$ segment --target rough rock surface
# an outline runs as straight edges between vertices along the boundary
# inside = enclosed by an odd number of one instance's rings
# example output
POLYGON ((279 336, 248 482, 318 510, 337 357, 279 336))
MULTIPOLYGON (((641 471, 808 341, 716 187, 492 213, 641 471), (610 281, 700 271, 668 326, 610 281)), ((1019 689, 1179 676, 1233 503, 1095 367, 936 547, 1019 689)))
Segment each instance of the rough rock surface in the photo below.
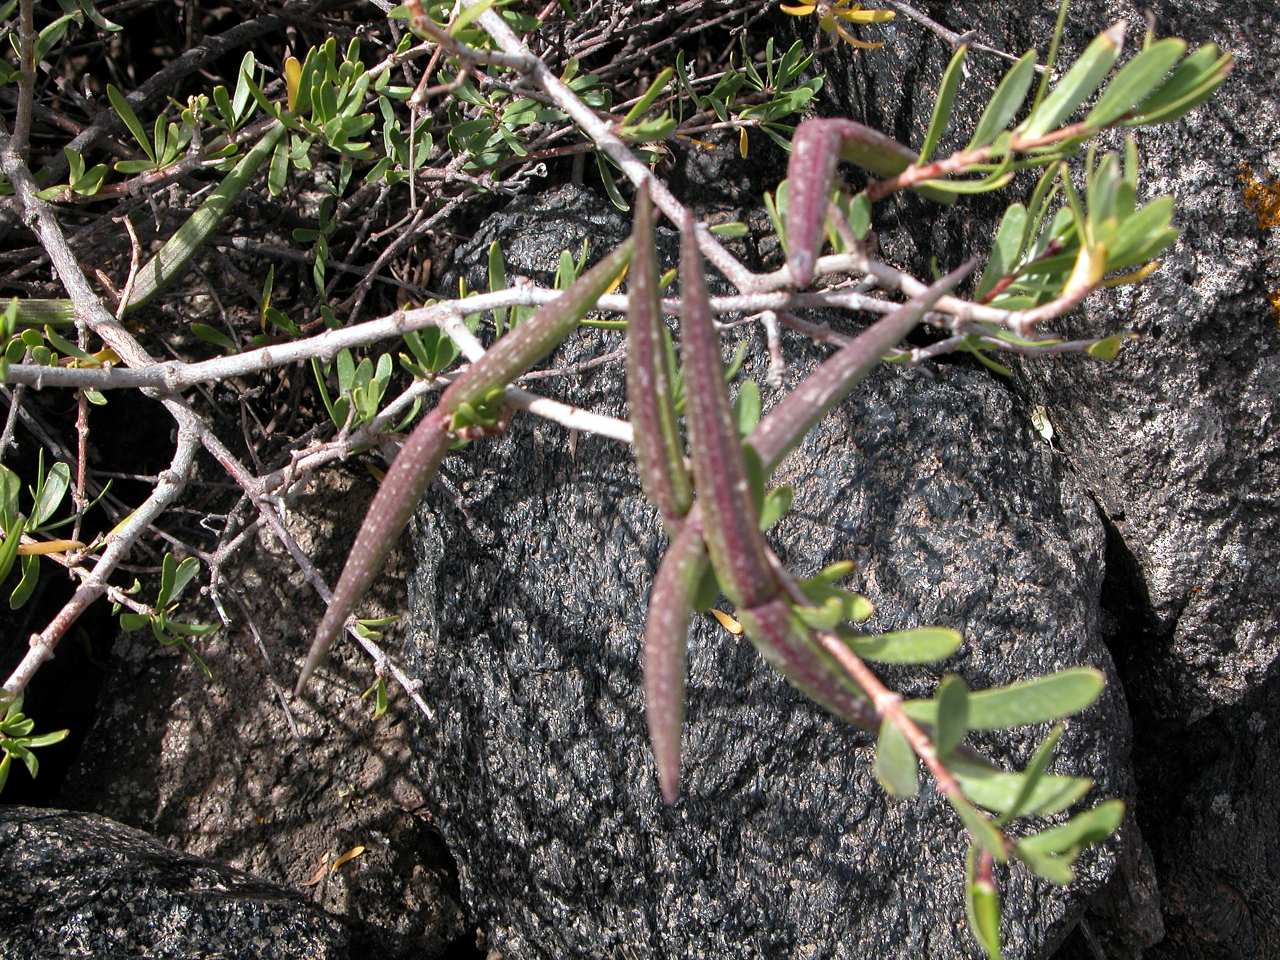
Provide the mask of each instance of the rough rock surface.
MULTIPOLYGON (((119 637, 107 662, 101 710, 58 797, 58 805, 108 815, 186 853, 219 861, 292 890, 367 930, 380 957, 438 957, 467 933, 446 854, 411 774, 404 716, 413 706, 393 688, 388 714, 376 720, 362 692, 374 681, 369 657, 353 644, 343 644, 303 698, 282 699, 283 687, 291 684, 302 640, 322 607, 276 538, 263 533, 232 559, 219 593, 233 625, 198 645, 214 676, 209 681, 179 649, 158 647, 149 633, 119 637), (358 845, 364 851, 335 870, 322 869, 358 845)), ((330 578, 343 558, 351 518, 361 516, 374 484, 333 470, 315 479, 290 506, 288 528, 330 578)), ((403 603, 403 583, 393 562, 375 594, 370 616, 403 603)))
POLYGON ((143 832, 95 815, 17 806, 0 806, 0 953, 8 960, 38 960, 55 956, 72 960, 114 960, 142 956, 171 960, 205 957, 231 960, 348 960, 355 937, 349 923, 324 911, 295 892, 256 879, 224 865, 171 850, 143 832))
MULTIPOLYGON (((1280 47, 1272 2, 1135 4, 1111 0, 1079 0, 1070 12, 1063 56, 1072 57, 1098 31, 1124 18, 1131 44, 1141 40, 1149 7, 1158 34, 1185 37, 1193 47, 1211 41, 1235 54, 1235 71, 1215 97, 1181 122, 1140 131, 1143 196, 1174 195, 1183 239, 1162 257, 1163 267, 1143 285, 1096 297, 1058 329, 1074 338, 1128 327, 1142 337, 1113 364, 1038 362, 1020 366, 1028 404, 1045 406, 1062 454, 1103 507, 1109 532, 1105 631, 1134 709, 1139 779, 1138 818, 1155 852, 1166 939, 1147 954, 1159 960, 1280 956, 1280 815, 1280 760, 1273 745, 1280 688, 1280 630, 1274 615, 1280 585, 1280 517, 1274 505, 1280 482, 1280 315, 1267 301, 1280 290, 1280 235, 1245 201, 1246 182, 1272 183, 1280 173, 1280 110, 1273 92, 1280 47)), ((838 51, 826 90, 849 115, 889 123, 901 139, 918 144, 929 115, 932 89, 949 53, 944 43, 903 22, 883 56, 838 51)), ((1050 4, 961 2, 937 6, 931 13, 959 32, 976 26, 980 40, 1015 52, 1045 40, 1053 14, 1050 4)), ((906 226, 894 249, 905 259, 917 258, 929 243, 949 244, 957 257, 970 242, 985 249, 994 221, 904 198, 887 206, 906 226)), ((1000 63, 976 54, 970 89, 990 88, 1000 63)), ((972 129, 972 108, 957 133, 972 129)))
MULTIPOLYGON (((704 619, 696 627, 691 653, 684 796, 674 808, 660 805, 643 726, 639 647, 648 587, 663 549, 655 514, 643 501, 626 449, 586 436, 572 449, 559 427, 517 419, 508 435, 449 458, 417 517, 409 655, 437 721, 416 725, 425 795, 458 862, 463 899, 504 956, 976 957, 962 917, 962 844, 955 819, 936 794, 906 803, 888 801, 873 779, 868 738, 833 721, 771 674, 750 646, 704 619)), ((948 665, 980 688, 1082 662, 1110 668, 1098 625, 1104 539, 1092 505, 1014 407, 1009 392, 982 372, 949 366, 935 371, 882 371, 811 437, 783 473, 797 488, 797 509, 779 528, 778 543, 792 568, 807 573, 837 558, 857 560, 861 588, 877 605, 876 629, 941 622, 962 628, 969 642, 948 665)), ((1063 894, 1014 869, 1006 880, 1008 958, 1045 956, 1074 924, 1083 897, 1110 876, 1116 856, 1111 848, 1087 860, 1077 886, 1063 894)), ((1100 797, 1129 787, 1127 715, 1115 690, 1069 727, 1058 769, 1098 774, 1100 797)), ((532 236, 527 220, 494 218, 474 249, 478 256, 492 233, 506 234, 510 261, 540 250, 544 270, 560 248, 577 246, 585 229, 617 235, 625 225, 603 212, 586 228, 573 217, 552 218, 532 236)), ((548 390, 593 408, 618 413, 622 375, 615 364, 548 390)), ((556 357, 570 365, 615 347, 618 334, 586 331, 556 357)), ((991 746, 1006 759, 1025 763, 1039 730, 991 746)), ((811 365, 814 351, 790 342, 791 384, 811 365)), ((910 693, 931 690, 926 674, 894 677, 910 693)))

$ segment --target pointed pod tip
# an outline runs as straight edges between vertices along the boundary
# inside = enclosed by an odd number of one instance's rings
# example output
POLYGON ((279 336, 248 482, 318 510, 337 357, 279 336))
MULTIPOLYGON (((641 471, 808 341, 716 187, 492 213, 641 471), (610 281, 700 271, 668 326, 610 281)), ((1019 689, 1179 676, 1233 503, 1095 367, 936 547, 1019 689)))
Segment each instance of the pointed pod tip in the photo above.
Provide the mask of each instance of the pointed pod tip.
POLYGON ((794 249, 789 253, 788 264, 793 284, 798 289, 807 288, 813 280, 816 262, 813 252, 808 250, 794 249))
POLYGON ((659 776, 661 793, 664 804, 671 806, 675 804, 679 797, 679 771, 670 772, 662 771, 659 776))
POLYGON ((1104 36, 1118 49, 1123 46, 1127 26, 1125 20, 1118 20, 1104 32, 1104 36))

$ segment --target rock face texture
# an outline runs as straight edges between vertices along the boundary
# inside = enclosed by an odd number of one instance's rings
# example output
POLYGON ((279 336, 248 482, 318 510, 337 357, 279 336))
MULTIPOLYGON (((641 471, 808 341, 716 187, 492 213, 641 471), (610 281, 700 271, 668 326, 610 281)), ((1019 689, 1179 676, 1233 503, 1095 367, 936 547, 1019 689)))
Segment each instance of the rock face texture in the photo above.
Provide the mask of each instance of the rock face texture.
MULTIPOLYGON (((451 456, 417 516, 408 657, 437 720, 416 725, 426 800, 458 861, 463 898, 503 956, 977 957, 962 916, 962 840, 944 800, 928 791, 917 801, 891 802, 874 782, 869 738, 830 719, 771 673, 749 645, 702 618, 692 638, 683 797, 673 808, 659 804, 642 713, 640 646, 649 585, 664 547, 656 515, 643 500, 627 449, 590 436, 571 444, 559 428, 518 418, 507 436, 451 456)), ((1099 628, 1104 536, 1091 504, 1015 406, 1010 391, 983 372, 947 366, 936 370, 882 371, 808 439, 779 477, 797 487, 797 507, 774 538, 790 566, 805 575, 836 559, 857 560, 859 586, 879 607, 873 629, 940 623, 961 628, 969 642, 947 665, 980 688, 1083 662, 1110 668, 1099 628)), ((1088 859, 1071 891, 1052 890, 1017 868, 1005 879, 1007 957, 1046 956, 1076 922, 1084 896, 1111 875, 1116 857, 1110 849, 1088 859)), ((531 218, 521 206, 482 227, 474 256, 497 234, 520 271, 543 271, 588 233, 601 249, 627 228, 616 217, 563 191, 553 215, 531 218)), ((1129 789, 1127 713, 1115 688, 1070 726, 1057 770, 1098 774, 1098 798, 1129 789)), ((540 388, 593 409, 618 413, 623 383, 617 363, 540 388)), ((617 333, 585 331, 555 361, 575 365, 618 346, 617 333)), ((1025 763, 1040 731, 985 746, 1007 761, 1025 763)), ((788 389, 812 366, 818 351, 789 343, 788 389)), ((925 695, 936 675, 893 676, 907 692, 925 695)))
MULTIPOLYGON (((418 960, 441 956, 467 935, 439 835, 421 812, 422 798, 410 771, 409 748, 402 721, 408 698, 393 698, 389 713, 378 721, 359 693, 370 684, 364 652, 346 645, 303 699, 283 697, 300 623, 315 623, 320 605, 278 541, 264 533, 234 559, 219 590, 235 624, 199 645, 214 678, 209 681, 184 653, 159 647, 148 633, 120 636, 108 661, 101 709, 56 800, 58 806, 104 814, 189 855, 215 860, 297 893, 367 931, 379 957, 418 960), (358 845, 364 852, 334 871, 320 869, 358 845)), ((328 576, 343 559, 346 525, 364 511, 373 483, 333 471, 317 479, 290 505, 289 528, 328 576)), ((403 584, 392 564, 373 599, 395 610, 403 601, 403 584)))
MULTIPOLYGON (((1280 241, 1274 220, 1263 215, 1257 189, 1280 176, 1280 110, 1273 92, 1280 51, 1272 3, 1142 4, 1083 0, 1072 4, 1063 55, 1075 56, 1094 33, 1123 18, 1131 44, 1140 42, 1150 9, 1157 34, 1183 37, 1192 47, 1211 41, 1234 54, 1236 69, 1216 97, 1179 123, 1139 131, 1143 198, 1173 194, 1183 237, 1146 284, 1095 297, 1057 329, 1070 338, 1127 328, 1141 336, 1113 365, 1035 362, 1018 366, 1026 403, 1044 405, 1062 456, 1102 507, 1109 534, 1104 633, 1119 666, 1135 717, 1139 821, 1155 853, 1166 936, 1148 955, 1162 960, 1280 955, 1279 828, 1280 759, 1274 747, 1279 685, 1280 628, 1274 616, 1280 581, 1280 515, 1275 506, 1280 477, 1280 317, 1280 241)), ((830 109, 888 125, 903 141, 919 144, 932 103, 929 95, 950 52, 943 43, 904 23, 881 57, 839 51, 828 61, 830 109)), ((994 220, 906 198, 884 211, 903 225, 889 248, 917 264, 929 244, 987 247, 994 220)), ((980 40, 1011 51, 1044 42, 1054 12, 1048 4, 959 2, 934 11, 954 30, 977 28, 980 40)), ((989 88, 1000 68, 998 61, 975 55, 970 89, 989 88)), ((975 99, 957 134, 965 137, 982 102, 975 99)))
POLYGON ((226 866, 172 851, 145 834, 100 816, 16 806, 0 806, 0 953, 8 960, 35 960, 55 956, 77 960, 108 960, 141 956, 179 960, 195 957, 215 957, 227 960, 347 960, 358 938, 344 920, 329 914, 292 891, 262 882, 226 866))

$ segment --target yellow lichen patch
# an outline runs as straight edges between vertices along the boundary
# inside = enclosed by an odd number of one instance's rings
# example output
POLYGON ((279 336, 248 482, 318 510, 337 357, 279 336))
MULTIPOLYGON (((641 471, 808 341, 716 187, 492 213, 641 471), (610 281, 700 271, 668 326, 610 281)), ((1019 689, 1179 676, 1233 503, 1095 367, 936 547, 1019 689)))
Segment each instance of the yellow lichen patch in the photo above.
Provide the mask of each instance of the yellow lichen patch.
POLYGON ((1242 184, 1243 197, 1246 204, 1254 213, 1257 218, 1259 228, 1264 230, 1280 226, 1280 181, 1264 181, 1257 179, 1248 165, 1242 162, 1238 178, 1242 184))
MULTIPOLYGON (((1242 185, 1243 200, 1256 216, 1259 228, 1265 230, 1280 226, 1280 180, 1265 181, 1257 179, 1247 163, 1242 163, 1238 177, 1242 185)), ((1280 289, 1269 293, 1268 298, 1278 325, 1280 325, 1280 289)))

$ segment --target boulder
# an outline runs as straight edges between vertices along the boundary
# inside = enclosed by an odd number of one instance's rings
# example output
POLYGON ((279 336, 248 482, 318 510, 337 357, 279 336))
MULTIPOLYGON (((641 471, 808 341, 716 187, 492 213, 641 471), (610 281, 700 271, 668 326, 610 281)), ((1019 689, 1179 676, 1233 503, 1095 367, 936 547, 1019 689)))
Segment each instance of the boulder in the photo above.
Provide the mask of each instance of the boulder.
POLYGON ((6 960, 40 960, 54 956, 71 960, 113 960, 141 956, 179 960, 196 957, 243 960, 347 960, 358 937, 348 923, 318 907, 296 893, 217 863, 173 851, 146 834, 101 816, 19 806, 0 806, 0 944, 6 960))
MULTIPOLYGON (((227 628, 195 643, 212 674, 207 678, 187 653, 158 645, 149 631, 119 636, 105 662, 101 705, 56 801, 59 806, 109 816, 187 854, 212 859, 303 895, 368 932, 380 958, 423 960, 444 955, 470 936, 453 893, 452 865, 436 830, 425 815, 411 768, 403 716, 414 708, 407 697, 392 695, 387 715, 375 719, 371 699, 360 696, 375 680, 369 656, 355 644, 341 644, 327 667, 301 698, 286 698, 299 624, 315 624, 323 606, 276 538, 264 529, 226 562, 218 595, 231 620, 227 628), (363 851, 337 869, 324 869, 355 847, 363 851)), ((350 544, 345 525, 362 514, 375 487, 371 479, 352 470, 333 469, 311 479, 291 497, 286 523, 300 544, 331 579, 350 544)), ((394 558, 366 610, 388 614, 403 602, 403 581, 394 558)))
MULTIPOLYGON (((1182 237, 1146 283, 1097 296, 1055 328, 1070 339, 1128 328, 1139 335, 1114 364, 1031 360, 1017 365, 1024 406, 1043 406, 1061 458, 1099 502, 1108 533, 1103 636, 1114 653, 1135 716, 1139 822, 1154 848, 1167 938, 1148 954, 1159 959, 1280 956, 1280 831, 1274 798, 1280 791, 1280 760, 1270 745, 1280 684, 1280 631, 1273 612, 1280 589, 1280 517, 1274 505, 1280 478, 1280 247, 1264 206, 1280 171, 1280 110, 1273 95, 1280 40, 1273 28, 1275 5, 1258 0, 1204 5, 1083 0, 1070 13, 1062 56, 1075 57, 1091 37, 1119 18, 1126 21, 1130 46, 1141 42, 1149 9, 1157 36, 1181 36, 1193 47, 1212 41, 1235 56, 1235 70, 1214 98, 1177 123, 1137 131, 1142 160, 1141 199, 1172 193, 1182 237)), ((919 144, 932 104, 932 91, 951 51, 938 39, 902 19, 886 51, 867 54, 840 48, 827 58, 829 110, 888 125, 903 142, 919 144)), ((949 244, 955 255, 988 244, 1004 195, 995 203, 946 212, 909 196, 882 206, 900 232, 885 245, 917 265, 930 244, 949 244)), ((962 1, 933 11, 955 31, 976 28, 978 40, 1015 53, 1046 40, 1054 13, 1049 4, 962 1)), ((989 88, 1003 65, 975 52, 968 90, 989 88)), ((966 137, 981 103, 975 96, 959 114, 956 137, 966 137)))
MULTIPOLYGON (((518 417, 507 434, 450 456, 415 518, 406 659, 438 716, 414 723, 423 794, 459 865, 462 898, 498 951, 509 957, 620 956, 961 958, 981 955, 963 921, 963 832, 944 800, 927 788, 917 800, 890 801, 873 780, 871 740, 824 714, 770 671, 747 642, 700 617, 692 634, 683 795, 671 808, 660 803, 643 720, 640 650, 648 589, 665 545, 655 513, 642 498, 628 449, 591 435, 572 440, 555 426, 518 417)), ((871 630, 946 623, 964 631, 968 643, 945 666, 981 688, 1082 663, 1112 669, 1100 636, 1104 538, 1094 507, 1003 384, 982 372, 952 365, 928 369, 882 369, 808 439, 778 477, 796 486, 796 507, 773 537, 788 565, 804 575, 840 558, 857 561, 856 585, 878 605, 871 630)), ((1118 843, 1086 856, 1076 885, 1057 890, 1015 866, 1003 878, 1007 958, 1047 957, 1076 922, 1086 897, 1112 875, 1118 843)), ((486 224, 462 269, 478 272, 491 236, 542 282, 559 248, 576 248, 588 232, 602 251, 627 225, 600 204, 586 225, 571 203, 531 219, 524 199, 486 224)), ((1124 699, 1114 685, 1094 708, 1069 723, 1055 770, 1097 776, 1096 799, 1131 789, 1124 699)), ((537 386, 563 400, 620 415, 623 373, 615 362, 537 386)), ((555 356, 552 366, 573 367, 618 347, 615 331, 582 331, 555 356)), ((979 744, 1006 763, 1024 764, 1043 730, 1027 730, 979 744)), ((788 338, 788 389, 817 361, 820 350, 788 338)), ((894 673, 889 679, 908 694, 927 695, 940 672, 894 673)))

